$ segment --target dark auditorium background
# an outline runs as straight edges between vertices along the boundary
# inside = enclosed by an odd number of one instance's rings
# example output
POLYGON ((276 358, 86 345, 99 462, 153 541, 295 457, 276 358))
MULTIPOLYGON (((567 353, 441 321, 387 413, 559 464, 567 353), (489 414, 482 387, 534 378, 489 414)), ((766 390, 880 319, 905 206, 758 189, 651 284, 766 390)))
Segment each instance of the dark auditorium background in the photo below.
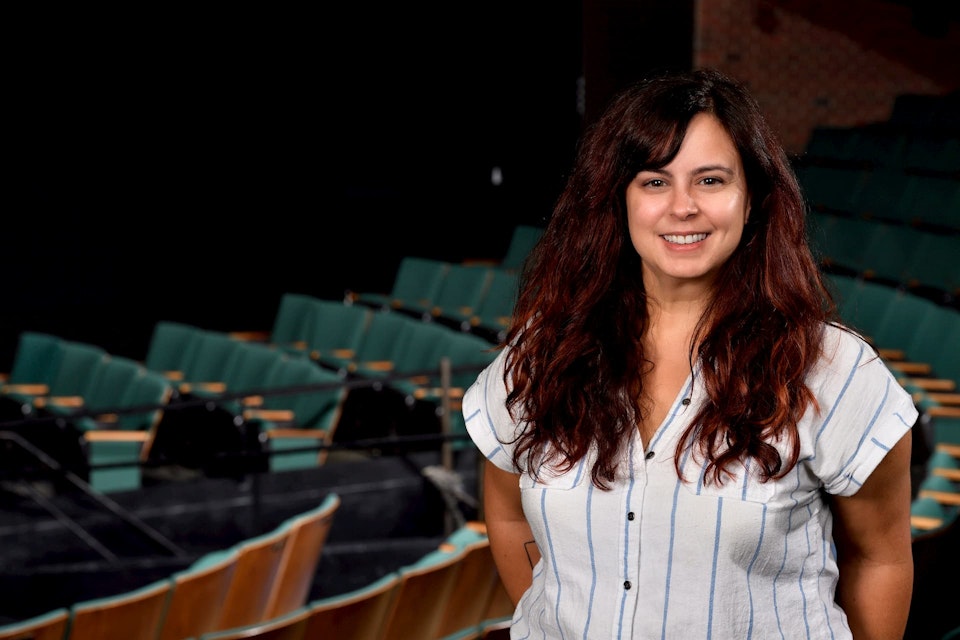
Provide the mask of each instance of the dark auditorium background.
POLYGON ((178 320, 216 329, 269 329, 282 292, 295 291, 339 299, 346 290, 388 290, 401 256, 415 254, 452 260, 501 257, 515 224, 544 224, 572 157, 578 135, 616 89, 657 67, 717 66, 750 84, 791 152, 801 154, 812 129, 819 125, 851 126, 886 120, 899 94, 944 95, 960 88, 960 24, 954 3, 883 0, 673 0, 517 2, 491 0, 477 3, 328 3, 296 6, 257 5, 22 8, 8 26, 16 39, 8 60, 9 163, 0 263, 6 280, 0 324, 0 369, 8 370, 19 332, 30 328, 99 344, 111 352, 141 358, 156 320, 178 320))

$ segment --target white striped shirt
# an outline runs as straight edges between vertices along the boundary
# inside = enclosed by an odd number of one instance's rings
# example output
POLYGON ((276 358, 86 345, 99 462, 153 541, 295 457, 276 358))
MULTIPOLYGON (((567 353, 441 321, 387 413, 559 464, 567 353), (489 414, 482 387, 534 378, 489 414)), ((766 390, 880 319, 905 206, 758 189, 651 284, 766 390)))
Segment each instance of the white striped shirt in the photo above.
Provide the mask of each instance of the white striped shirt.
MULTIPOLYGON (((682 459, 686 483, 679 482, 673 462, 679 436, 704 400, 704 390, 692 374, 644 452, 637 429, 626 445, 626 461, 610 491, 598 490, 591 482, 587 458, 566 474, 521 475, 522 506, 543 557, 533 570, 533 583, 518 604, 511 627, 511 638, 583 640, 603 639, 850 639, 846 616, 834 601, 838 572, 832 536, 832 516, 822 493, 852 496, 894 444, 911 428, 918 414, 912 400, 865 341, 834 327, 826 328, 824 356, 807 380, 821 407, 819 415, 810 408, 799 423, 800 456, 798 465, 781 480, 759 483, 748 464, 721 486, 703 483, 702 464, 685 452, 682 459)), ((468 432, 480 451, 498 467, 515 473, 509 442, 519 426, 506 412, 503 376, 505 351, 479 375, 464 397, 463 410, 468 432)))

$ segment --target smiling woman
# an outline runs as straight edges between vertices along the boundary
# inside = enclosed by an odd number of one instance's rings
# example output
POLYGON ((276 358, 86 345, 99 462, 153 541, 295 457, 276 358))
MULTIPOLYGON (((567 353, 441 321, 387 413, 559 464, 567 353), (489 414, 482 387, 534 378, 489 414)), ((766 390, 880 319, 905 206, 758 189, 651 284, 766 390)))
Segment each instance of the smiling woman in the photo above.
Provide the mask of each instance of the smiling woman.
POLYGON ((620 93, 581 142, 572 174, 521 275, 518 302, 497 358, 464 394, 463 412, 468 432, 484 456, 484 516, 497 565, 515 605, 512 634, 518 637, 687 637, 744 638, 771 628, 782 638, 902 638, 912 586, 910 523, 910 429, 918 415, 911 398, 864 339, 840 325, 805 238, 803 198, 786 154, 750 94, 737 81, 711 69, 652 76, 620 93), (802 624, 781 614, 802 611, 802 624))

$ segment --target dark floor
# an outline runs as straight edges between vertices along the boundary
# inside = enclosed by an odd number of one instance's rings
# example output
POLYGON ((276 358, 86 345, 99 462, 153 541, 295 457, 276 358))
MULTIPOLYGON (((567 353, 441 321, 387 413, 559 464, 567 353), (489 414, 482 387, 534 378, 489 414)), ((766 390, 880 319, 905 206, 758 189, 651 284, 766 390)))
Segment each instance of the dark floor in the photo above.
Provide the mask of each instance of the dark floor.
MULTIPOLYGON (((136 491, 111 494, 115 503, 100 504, 79 491, 56 491, 40 483, 5 482, 0 487, 0 623, 22 619, 57 607, 138 587, 182 569, 203 554, 273 529, 287 518, 316 506, 332 490, 342 499, 324 549, 310 599, 350 591, 415 560, 434 548, 449 530, 450 522, 477 517, 473 506, 460 502, 455 512, 446 512, 442 494, 422 471, 441 462, 439 452, 427 451, 377 457, 347 452, 333 454, 325 466, 314 469, 248 476, 242 479, 190 477, 178 480, 168 477, 136 491)), ((470 497, 476 495, 476 455, 470 449, 454 455, 453 468, 470 497)))

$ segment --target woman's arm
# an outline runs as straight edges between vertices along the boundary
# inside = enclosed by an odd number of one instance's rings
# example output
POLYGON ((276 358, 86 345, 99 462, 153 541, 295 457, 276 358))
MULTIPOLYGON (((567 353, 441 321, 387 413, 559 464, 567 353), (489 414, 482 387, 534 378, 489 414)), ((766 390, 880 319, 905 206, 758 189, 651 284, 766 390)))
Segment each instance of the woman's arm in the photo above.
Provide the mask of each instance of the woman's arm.
POLYGON ((533 540, 531 529, 522 510, 518 475, 500 469, 488 460, 483 469, 484 517, 492 553, 503 583, 514 605, 518 603, 521 597, 531 584, 533 567, 540 558, 539 550, 533 540))
POLYGON ((848 497, 836 497, 831 505, 835 518, 834 534, 837 546, 839 573, 837 600, 845 611, 854 637, 858 640, 890 640, 903 637, 909 613, 913 582, 913 563, 910 526, 911 478, 910 473, 912 434, 908 431, 889 452, 855 494, 848 497))

